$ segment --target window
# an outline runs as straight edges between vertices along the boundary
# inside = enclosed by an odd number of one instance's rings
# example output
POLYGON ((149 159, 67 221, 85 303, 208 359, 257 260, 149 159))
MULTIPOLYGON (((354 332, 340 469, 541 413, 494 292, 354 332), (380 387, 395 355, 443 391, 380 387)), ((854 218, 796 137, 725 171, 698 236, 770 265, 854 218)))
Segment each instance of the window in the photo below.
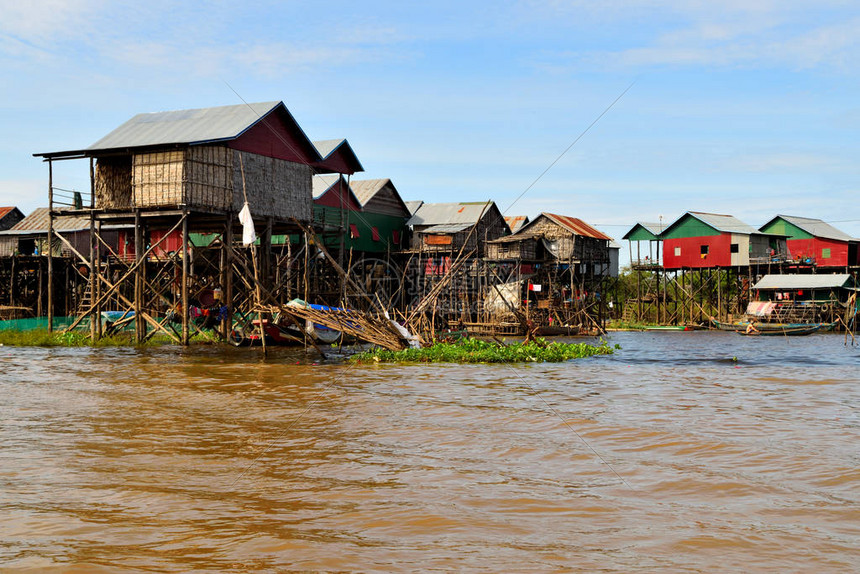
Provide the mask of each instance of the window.
POLYGON ((733 253, 739 253, 739 244, 736 243, 732 243, 730 246, 730 252, 733 253))
POLYGON ((831 256, 831 249, 829 248, 823 248, 821 257, 824 259, 830 258, 831 256))
POLYGON ((394 245, 398 245, 399 246, 401 242, 400 237, 400 231, 398 230, 393 230, 392 233, 392 237, 394 245))
POLYGON ((350 230, 350 238, 352 239, 356 239, 360 237, 358 229, 356 224, 349 224, 350 230))
POLYGON ((676 256, 680 256, 681 254, 681 247, 675 247, 674 250, 674 255, 676 256))
POLYGON ((707 245, 701 245, 700 248, 700 253, 702 257, 704 257, 708 255, 709 251, 709 246, 707 245))
POLYGON ((375 241, 379 241, 380 239, 378 228, 374 226, 374 227, 371 228, 372 235, 372 239, 375 241))

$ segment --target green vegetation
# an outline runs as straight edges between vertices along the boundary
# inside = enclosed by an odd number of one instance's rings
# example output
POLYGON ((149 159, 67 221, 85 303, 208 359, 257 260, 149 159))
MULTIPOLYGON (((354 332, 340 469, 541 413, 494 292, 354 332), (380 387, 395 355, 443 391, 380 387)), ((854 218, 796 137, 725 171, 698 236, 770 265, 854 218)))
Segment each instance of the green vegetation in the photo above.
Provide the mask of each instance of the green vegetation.
POLYGON ((357 362, 425 362, 481 363, 559 362, 597 355, 611 354, 621 346, 612 347, 602 339, 600 344, 549 342, 541 338, 530 342, 518 342, 505 345, 496 342, 467 338, 453 342, 438 342, 427 348, 392 351, 380 349, 372 349, 352 356, 351 360, 357 362))
MULTIPOLYGON (((65 332, 59 331, 49 332, 45 330, 32 330, 22 331, 14 330, 0 331, 0 345, 7 346, 73 347, 99 347, 136 346, 132 333, 122 333, 102 338, 94 342, 90 340, 88 332, 80 331, 65 332)), ((165 336, 155 336, 141 346, 155 346, 174 343, 171 339, 165 336)))

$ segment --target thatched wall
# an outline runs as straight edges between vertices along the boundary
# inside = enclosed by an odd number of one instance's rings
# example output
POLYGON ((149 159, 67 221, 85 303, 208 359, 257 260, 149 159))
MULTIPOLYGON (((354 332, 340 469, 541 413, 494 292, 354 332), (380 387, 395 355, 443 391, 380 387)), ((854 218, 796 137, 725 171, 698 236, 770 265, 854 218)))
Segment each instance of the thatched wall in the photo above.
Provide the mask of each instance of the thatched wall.
POLYGON ((311 184, 312 172, 310 166, 245 152, 234 151, 233 166, 233 209, 238 212, 244 204, 246 195, 253 217, 272 217, 282 220, 287 220, 293 217, 306 223, 312 220, 312 195, 311 184))
POLYGON ((95 199, 97 208, 106 209, 129 209, 132 204, 132 165, 131 156, 100 158, 96 161, 95 171, 95 199))
POLYGON ((312 216, 311 168, 306 165, 235 150, 224 146, 193 146, 186 149, 138 154, 123 157, 98 159, 96 173, 96 207, 110 209, 153 208, 173 208, 184 206, 194 209, 222 211, 240 211, 247 196, 254 217, 273 217, 280 220, 298 219, 308 223, 312 216))

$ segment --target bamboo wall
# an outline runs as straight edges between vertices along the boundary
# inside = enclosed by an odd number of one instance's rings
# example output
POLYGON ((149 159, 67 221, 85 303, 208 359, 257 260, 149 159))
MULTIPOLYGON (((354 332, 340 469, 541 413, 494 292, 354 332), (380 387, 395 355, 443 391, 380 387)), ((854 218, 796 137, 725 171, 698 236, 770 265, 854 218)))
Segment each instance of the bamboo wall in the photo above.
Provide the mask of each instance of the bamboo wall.
POLYGON ((174 208, 182 206, 195 209, 238 212, 243 207, 246 196, 255 217, 271 217, 281 220, 297 219, 308 223, 312 216, 311 168, 306 165, 235 150, 224 146, 193 146, 185 149, 138 154, 117 158, 101 158, 97 163, 95 178, 96 206, 101 209, 174 208))

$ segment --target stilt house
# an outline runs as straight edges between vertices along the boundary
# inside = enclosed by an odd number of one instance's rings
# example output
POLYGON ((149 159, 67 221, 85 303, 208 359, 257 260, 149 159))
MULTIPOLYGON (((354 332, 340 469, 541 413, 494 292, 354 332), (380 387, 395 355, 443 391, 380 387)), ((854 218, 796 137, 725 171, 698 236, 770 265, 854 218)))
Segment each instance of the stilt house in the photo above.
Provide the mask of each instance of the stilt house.
POLYGON ((662 223, 637 222, 623 237, 628 243, 632 269, 660 267, 662 264, 662 240, 661 235, 665 227, 662 223))
POLYGON ((611 238, 578 218, 549 213, 541 213, 537 218, 522 227, 518 233, 488 242, 488 258, 495 260, 519 260, 531 262, 550 262, 564 264, 589 266, 595 264, 609 265, 609 253, 608 249, 611 238))
POLYGON ((759 228, 763 232, 787 235, 787 246, 793 260, 797 262, 810 264, 820 268, 838 268, 843 269, 860 266, 860 252, 858 248, 860 239, 853 238, 829 224, 819 219, 784 215, 778 215, 759 228))
POLYGON ((757 264, 778 263, 786 260, 788 252, 784 235, 761 232, 730 215, 695 212, 687 212, 666 228, 660 236, 663 241, 663 261, 665 269, 699 269, 737 267, 757 264))
POLYGON ((387 179, 354 180, 350 182, 350 186, 361 205, 359 220, 367 232, 363 238, 359 237, 355 247, 366 252, 375 252, 398 251, 403 247, 407 234, 406 222, 411 218, 411 213, 391 180, 387 179))
POLYGON ((481 202, 439 203, 424 203, 415 212, 407 223, 413 229, 412 249, 428 252, 452 252, 456 255, 464 246, 466 251, 475 250, 478 257, 483 256, 486 243, 508 234, 509 229, 500 211, 493 201, 481 202))

